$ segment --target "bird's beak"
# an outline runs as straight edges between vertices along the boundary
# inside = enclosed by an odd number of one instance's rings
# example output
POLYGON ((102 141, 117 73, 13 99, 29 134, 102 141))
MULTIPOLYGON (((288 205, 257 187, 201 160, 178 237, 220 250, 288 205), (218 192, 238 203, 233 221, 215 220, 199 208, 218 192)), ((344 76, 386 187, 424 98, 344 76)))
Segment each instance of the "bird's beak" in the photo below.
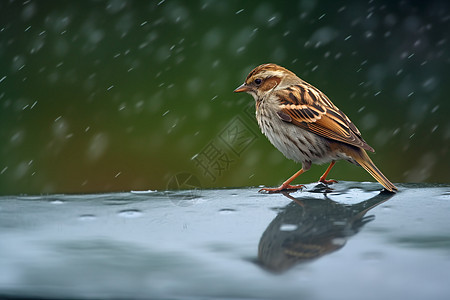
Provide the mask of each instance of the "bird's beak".
POLYGON ((245 82, 233 91, 236 93, 243 92, 248 92, 250 89, 250 87, 245 84, 245 82))

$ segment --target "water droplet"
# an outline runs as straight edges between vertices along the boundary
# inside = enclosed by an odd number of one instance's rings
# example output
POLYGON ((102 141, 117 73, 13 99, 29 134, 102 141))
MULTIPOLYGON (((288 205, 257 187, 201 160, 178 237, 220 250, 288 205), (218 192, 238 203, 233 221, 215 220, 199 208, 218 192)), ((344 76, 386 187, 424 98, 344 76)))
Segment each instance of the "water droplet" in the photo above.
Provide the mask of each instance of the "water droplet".
POLYGON ((0 171, 0 175, 4 173, 5 173, 8 168, 8 166, 6 166, 0 171))
POLYGON ((134 218, 138 217, 142 215, 142 212, 140 210, 134 209, 126 209, 128 210, 123 210, 119 211, 118 215, 122 217, 129 218, 134 218))
POLYGON ((298 227, 298 225, 294 224, 282 224, 280 227, 280 231, 295 231, 298 227))
POLYGON ((435 113, 439 108, 439 105, 436 105, 436 107, 435 105, 431 111, 431 113, 435 113))

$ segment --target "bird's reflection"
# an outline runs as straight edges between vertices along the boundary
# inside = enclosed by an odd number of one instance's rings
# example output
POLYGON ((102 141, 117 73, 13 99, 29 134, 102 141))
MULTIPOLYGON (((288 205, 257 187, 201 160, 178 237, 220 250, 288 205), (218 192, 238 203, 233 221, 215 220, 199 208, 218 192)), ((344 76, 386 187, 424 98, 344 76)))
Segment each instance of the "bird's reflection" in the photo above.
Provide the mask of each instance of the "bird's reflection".
POLYGON ((351 205, 338 203, 329 199, 325 193, 324 199, 302 197, 297 199, 286 193, 284 195, 294 201, 283 208, 269 225, 260 239, 258 253, 259 263, 267 270, 278 273, 285 271, 299 263, 309 261, 331 253, 343 247, 349 237, 357 233, 365 223, 372 221, 375 216, 364 216, 368 211, 392 197, 392 193, 381 192, 373 198, 351 205))

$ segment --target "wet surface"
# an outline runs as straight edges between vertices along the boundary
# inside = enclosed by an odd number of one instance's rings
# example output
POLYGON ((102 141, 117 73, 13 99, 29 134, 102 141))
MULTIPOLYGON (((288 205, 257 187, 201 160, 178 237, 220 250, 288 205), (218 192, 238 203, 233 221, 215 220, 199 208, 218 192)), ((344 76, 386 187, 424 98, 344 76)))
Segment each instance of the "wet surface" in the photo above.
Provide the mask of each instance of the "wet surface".
POLYGON ((329 189, 311 184, 302 192, 287 194, 259 194, 258 188, 160 192, 156 191, 86 195, 16 196, 0 197, 0 296, 16 298, 38 297, 48 298, 177 298, 324 299, 445 299, 450 298, 450 185, 399 184, 399 194, 380 193, 380 186, 375 183, 341 182, 329 189))

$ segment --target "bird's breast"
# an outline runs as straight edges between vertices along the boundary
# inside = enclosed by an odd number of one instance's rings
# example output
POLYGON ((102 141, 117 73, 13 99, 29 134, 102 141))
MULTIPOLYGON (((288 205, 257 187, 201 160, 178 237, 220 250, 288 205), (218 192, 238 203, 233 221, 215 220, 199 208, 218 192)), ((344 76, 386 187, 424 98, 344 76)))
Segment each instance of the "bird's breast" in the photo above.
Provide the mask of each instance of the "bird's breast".
POLYGON ((263 105, 259 107, 256 113, 258 124, 262 132, 269 140, 284 156, 297 162, 302 162, 325 163, 331 161, 330 150, 326 139, 290 123, 284 121, 276 114, 276 110, 268 109, 263 105))

